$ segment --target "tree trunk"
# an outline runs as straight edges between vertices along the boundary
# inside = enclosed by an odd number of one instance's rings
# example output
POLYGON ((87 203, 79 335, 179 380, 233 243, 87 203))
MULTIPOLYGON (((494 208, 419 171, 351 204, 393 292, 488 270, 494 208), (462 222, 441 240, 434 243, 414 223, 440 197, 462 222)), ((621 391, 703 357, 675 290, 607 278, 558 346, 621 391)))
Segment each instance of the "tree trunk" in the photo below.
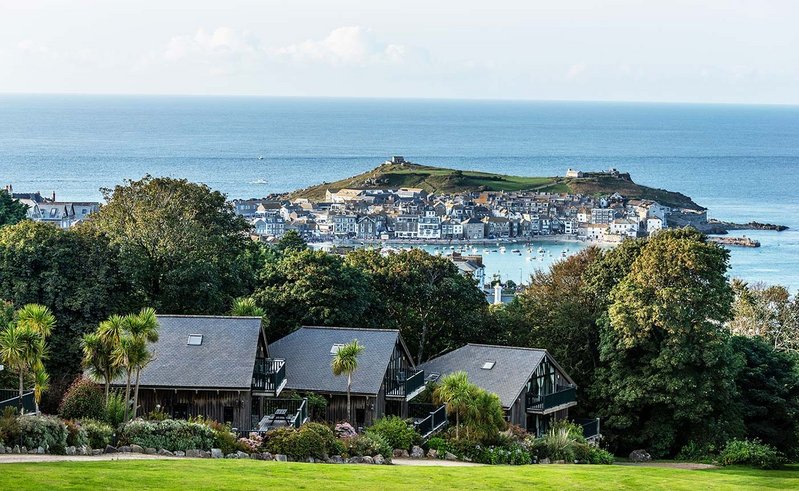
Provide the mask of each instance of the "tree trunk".
POLYGON ((106 373, 105 380, 105 402, 107 406, 109 398, 110 391, 111 377, 107 374, 106 373))
POLYGON ((140 369, 137 369, 136 373, 135 386, 134 395, 133 414, 132 419, 135 419, 137 417, 138 405, 139 383, 140 375, 140 369))
POLYGON ((460 413, 456 412, 456 440, 459 440, 459 414, 460 413))
POLYGON ((348 374, 348 378, 347 401, 347 421, 351 424, 353 423, 351 419, 351 374, 348 374))
POLYGON ((129 369, 127 372, 127 380, 125 394, 125 404, 124 421, 128 423, 129 409, 130 394, 131 380, 131 372, 129 369))

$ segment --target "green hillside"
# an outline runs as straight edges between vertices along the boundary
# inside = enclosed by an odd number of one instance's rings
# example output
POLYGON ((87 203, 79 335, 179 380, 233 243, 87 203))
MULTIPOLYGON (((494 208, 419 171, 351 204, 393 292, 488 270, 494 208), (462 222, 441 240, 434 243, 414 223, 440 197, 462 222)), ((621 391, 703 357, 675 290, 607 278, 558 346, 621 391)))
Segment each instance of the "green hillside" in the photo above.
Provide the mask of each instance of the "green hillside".
POLYGON ((326 190, 337 191, 344 188, 371 189, 409 187, 421 188, 430 193, 441 194, 474 191, 510 191, 531 190, 548 192, 599 195, 607 195, 617 192, 628 198, 652 199, 668 206, 696 209, 703 209, 688 197, 682 194, 635 184, 627 174, 612 176, 605 174, 589 174, 584 178, 514 176, 473 171, 465 171, 408 163, 397 164, 386 163, 374 169, 358 175, 333 182, 316 185, 289 193, 288 198, 306 198, 316 200, 324 200, 326 190))

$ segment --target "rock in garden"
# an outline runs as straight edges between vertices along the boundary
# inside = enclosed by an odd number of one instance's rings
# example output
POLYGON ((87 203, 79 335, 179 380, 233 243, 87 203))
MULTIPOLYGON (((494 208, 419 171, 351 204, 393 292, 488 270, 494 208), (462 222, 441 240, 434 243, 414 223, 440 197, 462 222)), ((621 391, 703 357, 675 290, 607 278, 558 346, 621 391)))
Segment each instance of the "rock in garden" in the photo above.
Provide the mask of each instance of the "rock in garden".
POLYGON ((200 457, 206 459, 211 458, 211 452, 209 451, 201 450, 200 453, 200 457))
POLYGON ((269 452, 265 452, 260 454, 260 460, 269 461, 273 460, 273 457, 271 453, 269 452))
POLYGON ((363 456, 362 461, 365 464, 373 464, 373 458, 369 456, 363 456))
POLYGON ((253 460, 260 460, 260 454, 256 452, 249 454, 249 458, 253 460))
POLYGON ((431 449, 433 448, 429 449, 427 456, 430 458, 438 458, 438 453, 436 449, 431 449))
POLYGON ((165 449, 161 449, 158 451, 158 455, 165 456, 169 457, 174 456, 173 452, 169 451, 165 449))
POLYGON ((236 458, 241 459, 247 459, 250 457, 248 453, 241 451, 237 451, 236 454, 236 458))
POLYGON ((155 448, 149 447, 144 450, 144 453, 149 455, 153 455, 157 454, 157 450, 155 448))
POLYGON ((227 459, 234 459, 238 458, 236 454, 234 453, 228 453, 230 454, 226 454, 224 458, 227 459))
POLYGON ((637 449, 632 451, 629 455, 629 460, 632 462, 648 462, 652 460, 651 455, 645 450, 641 449, 637 449))
POLYGON ((344 463, 344 459, 340 456, 338 455, 334 455, 327 460, 328 463, 335 464, 340 464, 344 463))
POLYGON ((108 444, 105 448, 104 453, 107 454, 118 453, 118 449, 116 447, 109 445, 108 444))
POLYGON ((36 453, 39 454, 43 454, 45 453, 45 449, 43 447, 39 446, 38 448, 37 446, 36 453))
POLYGON ((276 461, 283 462, 287 462, 288 460, 287 456, 284 454, 277 454, 274 456, 274 460, 276 461))
POLYGON ((211 451, 211 458, 219 459, 224 457, 223 453, 222 453, 221 449, 216 448, 212 448, 211 451))
POLYGON ((359 456, 352 456, 354 457, 350 457, 347 461, 349 463, 353 463, 357 464, 362 463, 364 462, 364 458, 359 456))
POLYGON ((24 454, 28 453, 28 449, 24 446, 22 446, 20 450, 20 453, 24 454))
POLYGON ((186 452, 182 451, 176 451, 175 453, 174 451, 174 456, 179 457, 184 457, 186 456, 186 452))
POLYGON ((0 445, 0 454, 5 454, 6 452, 6 447, 4 445, 0 445))
POLYGON ((551 462, 549 458, 545 458, 540 460, 540 464, 550 464, 551 462))
POLYGON ((407 450, 403 449, 394 449, 393 452, 393 457, 398 458, 408 458, 409 454, 407 450))
POLYGON ((103 454, 103 450, 101 449, 93 449, 92 451, 92 455, 95 456, 101 455, 103 454))
POLYGON ((121 446, 117 448, 120 453, 130 453, 131 451, 131 447, 129 446, 121 446))
POLYGON ((413 446, 410 455, 411 458, 419 459, 424 457, 424 452, 422 448, 418 446, 413 446))
POLYGON ((12 452, 13 454, 17 454, 21 453, 21 450, 19 446, 17 445, 16 444, 13 448, 12 452))
POLYGON ((386 461, 382 455, 378 454, 373 457, 373 463, 375 464, 382 465, 386 463, 386 461))
POLYGON ((201 451, 197 449, 188 449, 190 450, 186 450, 185 455, 186 457, 193 458, 200 458, 201 456, 201 451))
POLYGON ((139 446, 140 445, 132 444, 134 445, 130 445, 131 452, 136 453, 143 453, 144 451, 143 447, 139 446))
POLYGON ((90 454, 90 451, 88 447, 84 445, 82 445, 79 449, 79 453, 81 456, 85 456, 90 454))
POLYGON ((445 455, 445 460, 451 461, 455 461, 458 460, 457 456, 453 454, 450 452, 446 452, 445 455))
POLYGON ((308 457, 306 460, 307 463, 315 463, 315 459, 312 457, 308 457))

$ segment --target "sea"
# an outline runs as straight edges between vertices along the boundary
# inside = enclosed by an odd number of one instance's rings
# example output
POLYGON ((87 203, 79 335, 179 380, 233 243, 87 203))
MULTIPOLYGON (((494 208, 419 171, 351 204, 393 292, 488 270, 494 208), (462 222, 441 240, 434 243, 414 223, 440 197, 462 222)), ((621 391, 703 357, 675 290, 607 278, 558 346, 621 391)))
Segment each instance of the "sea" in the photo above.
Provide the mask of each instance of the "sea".
MULTIPOLYGON (((145 175, 182 177, 201 182, 234 198, 258 197, 351 176, 372 168, 396 154, 416 163, 501 173, 542 176, 563 175, 568 167, 588 171, 615 168, 630 173, 637 183, 682 192, 709 209, 709 217, 738 222, 758 221, 788 225, 788 232, 746 231, 735 233, 760 240, 761 248, 731 248, 730 277, 799 289, 799 106, 782 106, 561 102, 235 97, 43 95, 0 95, 0 185, 12 184, 15 192, 39 191, 62 200, 101 200, 101 190, 145 175)), ((489 252, 485 257, 487 275, 525 281, 530 273, 582 248, 580 243, 534 243, 533 249, 546 248, 545 257, 489 252)))

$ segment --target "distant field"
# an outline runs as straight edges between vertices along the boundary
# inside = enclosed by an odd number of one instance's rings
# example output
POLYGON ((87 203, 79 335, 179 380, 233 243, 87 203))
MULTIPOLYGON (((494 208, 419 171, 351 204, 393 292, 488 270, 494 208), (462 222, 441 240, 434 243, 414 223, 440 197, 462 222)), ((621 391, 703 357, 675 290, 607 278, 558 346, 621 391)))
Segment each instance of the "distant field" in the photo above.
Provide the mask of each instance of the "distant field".
POLYGON ((257 490, 270 489, 315 489, 338 490, 407 489, 418 490, 455 489, 539 489, 543 490, 596 489, 689 490, 799 489, 799 466, 791 466, 788 470, 764 471, 740 468, 697 470, 628 466, 551 465, 539 466, 423 467, 312 464, 251 461, 186 459, 182 460, 152 460, 0 464, 0 489, 19 490, 64 489, 189 489, 194 490, 227 489, 257 490))

